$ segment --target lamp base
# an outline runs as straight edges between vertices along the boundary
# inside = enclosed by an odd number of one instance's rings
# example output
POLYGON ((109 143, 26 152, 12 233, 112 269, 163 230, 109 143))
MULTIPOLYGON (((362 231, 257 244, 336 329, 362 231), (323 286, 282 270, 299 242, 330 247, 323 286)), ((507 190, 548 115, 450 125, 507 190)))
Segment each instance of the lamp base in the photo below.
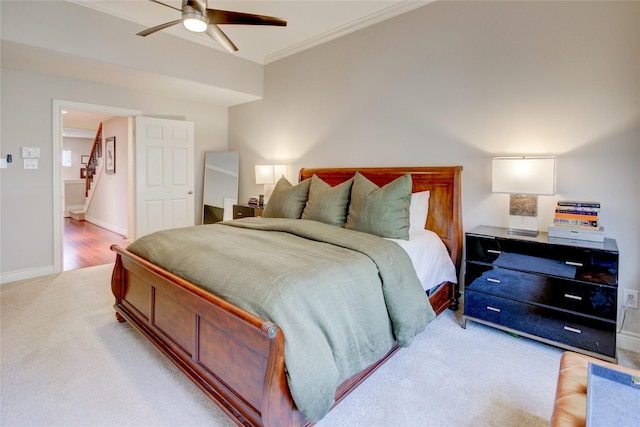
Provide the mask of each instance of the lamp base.
POLYGON ((508 230, 508 234, 513 235, 525 236, 532 237, 537 237, 539 232, 536 230, 519 229, 513 228, 509 228, 508 230))
POLYGON ((510 215, 507 228, 508 234, 513 235, 525 236, 532 237, 538 237, 538 218, 529 216, 518 216, 510 215))

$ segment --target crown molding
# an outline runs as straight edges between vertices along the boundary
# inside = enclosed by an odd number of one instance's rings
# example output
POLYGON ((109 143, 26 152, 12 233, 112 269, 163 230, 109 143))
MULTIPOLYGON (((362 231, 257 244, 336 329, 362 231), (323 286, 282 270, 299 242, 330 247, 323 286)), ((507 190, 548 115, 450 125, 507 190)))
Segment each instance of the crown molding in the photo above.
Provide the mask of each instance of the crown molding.
POLYGON ((424 6, 437 0, 406 0, 354 21, 317 36, 291 46, 266 56, 263 62, 265 65, 327 42, 344 36, 399 15, 400 15, 424 6))

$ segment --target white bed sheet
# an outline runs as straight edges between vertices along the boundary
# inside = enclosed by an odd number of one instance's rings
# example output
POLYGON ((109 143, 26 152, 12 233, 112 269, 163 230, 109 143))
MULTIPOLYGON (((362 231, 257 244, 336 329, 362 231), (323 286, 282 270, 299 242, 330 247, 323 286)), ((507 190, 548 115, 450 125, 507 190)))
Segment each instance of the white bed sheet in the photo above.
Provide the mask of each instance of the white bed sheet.
POLYGON ((401 246, 409 256, 419 279, 425 291, 429 293, 435 288, 446 281, 453 283, 457 283, 457 279, 455 267, 442 240, 432 231, 412 227, 409 231, 409 240, 393 239, 386 239, 395 242, 401 246))

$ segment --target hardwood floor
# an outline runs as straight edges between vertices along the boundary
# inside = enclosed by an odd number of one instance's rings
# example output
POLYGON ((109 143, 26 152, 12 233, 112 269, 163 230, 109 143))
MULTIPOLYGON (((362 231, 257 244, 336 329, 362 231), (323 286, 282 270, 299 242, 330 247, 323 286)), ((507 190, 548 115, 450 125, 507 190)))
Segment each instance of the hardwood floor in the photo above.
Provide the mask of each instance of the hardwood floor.
POLYGON ((64 218, 64 256, 63 270, 66 271, 87 267, 111 263, 115 261, 115 253, 110 250, 111 244, 117 244, 121 246, 127 246, 128 243, 124 237, 95 225, 86 221, 77 221, 70 218, 64 218))

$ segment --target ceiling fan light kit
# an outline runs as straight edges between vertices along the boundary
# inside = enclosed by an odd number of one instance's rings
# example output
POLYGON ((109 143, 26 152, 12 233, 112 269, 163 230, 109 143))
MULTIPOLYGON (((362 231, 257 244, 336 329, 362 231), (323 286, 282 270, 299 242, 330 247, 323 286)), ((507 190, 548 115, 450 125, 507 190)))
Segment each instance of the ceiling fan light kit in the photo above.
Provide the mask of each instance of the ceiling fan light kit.
POLYGON ((176 10, 182 12, 182 19, 177 20, 165 23, 142 31, 136 34, 144 37, 151 34, 169 27, 181 22, 189 30, 195 32, 204 32, 210 37, 215 40, 231 53, 239 50, 218 26, 223 24, 228 25, 255 25, 286 26, 287 22, 282 19, 268 16, 212 9, 208 8, 207 0, 183 0, 181 10, 156 0, 148 0, 150 1, 176 10))
POLYGON ((198 11, 189 6, 184 6, 182 16, 183 24, 185 28, 193 32, 205 32, 208 26, 208 18, 204 15, 198 11))

